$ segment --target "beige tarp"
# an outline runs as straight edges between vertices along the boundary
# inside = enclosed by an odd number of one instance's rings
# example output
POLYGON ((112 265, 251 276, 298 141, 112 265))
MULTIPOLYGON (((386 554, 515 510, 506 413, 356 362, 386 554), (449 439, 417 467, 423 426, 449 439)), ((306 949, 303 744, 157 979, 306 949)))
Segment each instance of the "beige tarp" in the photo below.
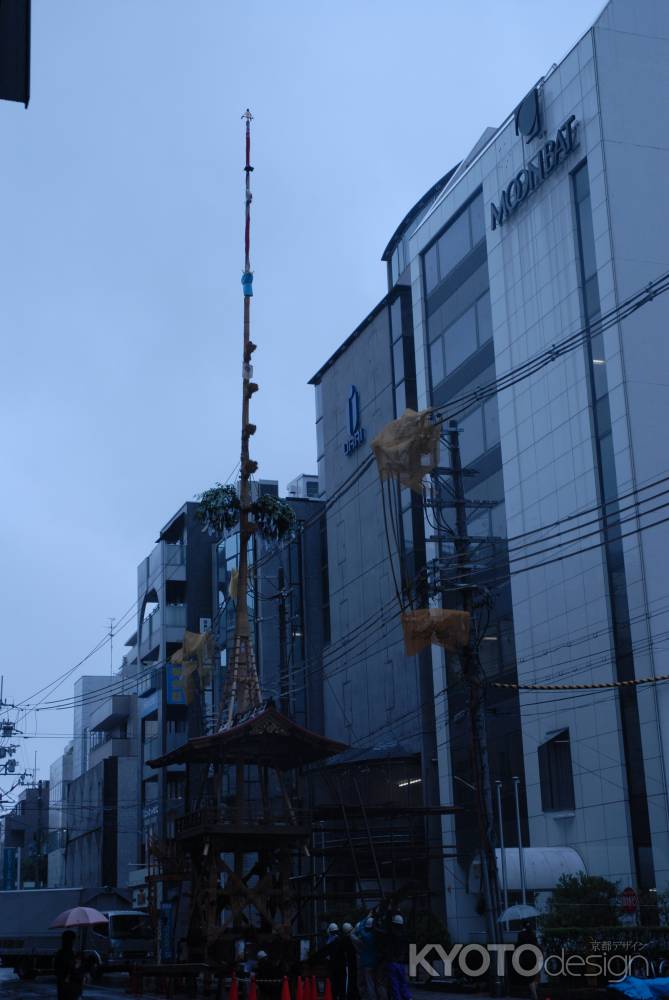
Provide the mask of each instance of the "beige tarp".
POLYGON ((450 652, 459 652, 469 641, 470 617, 469 612, 436 608, 429 608, 403 612, 401 618, 407 655, 415 655, 432 644, 438 645, 450 652))
POLYGON ((381 480, 397 476, 401 485, 421 494, 423 477, 434 469, 438 463, 440 425, 430 423, 431 409, 418 412, 407 409, 402 416, 385 426, 373 440, 371 446, 376 459, 381 480))
POLYGON ((214 643, 211 632, 196 633, 186 630, 182 646, 170 658, 170 663, 182 665, 182 676, 186 697, 187 705, 191 702, 195 693, 194 673, 199 672, 201 685, 206 682, 211 672, 214 652, 214 643))

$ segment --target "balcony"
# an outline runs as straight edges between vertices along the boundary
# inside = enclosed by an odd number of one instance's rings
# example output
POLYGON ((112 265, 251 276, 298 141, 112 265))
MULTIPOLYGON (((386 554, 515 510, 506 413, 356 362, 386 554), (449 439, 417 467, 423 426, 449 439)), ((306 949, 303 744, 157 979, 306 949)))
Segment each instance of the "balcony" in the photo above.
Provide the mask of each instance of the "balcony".
POLYGON ((136 756, 135 750, 134 741, 124 738, 116 738, 112 737, 90 749, 89 754, 89 767, 94 767, 103 760, 110 757, 131 757, 136 756))
POLYGON ((134 696, 118 694, 112 696, 101 703, 91 716, 91 731, 96 732, 104 732, 116 728, 131 717, 134 696))
POLYGON ((186 576, 186 557, 187 549, 186 545, 164 542, 162 542, 162 559, 163 571, 166 579, 181 580, 185 580, 186 576))
POLYGON ((160 606, 156 605, 155 607, 144 620, 141 625, 140 659, 145 657, 150 650, 155 646, 160 645, 160 634, 162 626, 162 615, 160 606))
MULTIPOLYGON (((160 689, 161 685, 161 668, 149 667, 140 674, 138 682, 138 696, 143 698, 160 689)), ((144 714, 147 714, 145 709, 144 714)))
POLYGON ((164 607, 163 614, 163 622, 165 626, 184 628, 186 627, 186 606, 183 604, 169 604, 164 607))

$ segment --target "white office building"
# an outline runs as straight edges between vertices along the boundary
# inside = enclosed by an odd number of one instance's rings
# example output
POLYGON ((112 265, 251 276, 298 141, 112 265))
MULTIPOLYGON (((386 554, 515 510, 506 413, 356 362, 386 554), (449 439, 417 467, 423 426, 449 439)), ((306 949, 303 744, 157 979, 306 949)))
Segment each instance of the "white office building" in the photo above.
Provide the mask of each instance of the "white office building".
MULTIPOLYGON (((665 437, 669 419, 669 295, 646 296, 628 317, 615 310, 669 270, 669 5, 663 0, 610 0, 591 29, 538 81, 528 80, 528 94, 497 129, 485 129, 477 146, 424 197, 399 226, 386 251, 391 286, 411 286, 418 405, 458 419, 463 462, 478 472, 466 482, 471 503, 469 533, 507 538, 495 549, 494 570, 479 576, 497 595, 481 654, 488 681, 517 679, 518 685, 618 683, 669 674, 669 616, 667 484, 669 461, 665 437), (507 386, 487 399, 471 393, 510 373, 507 386), (567 352, 550 351, 581 331, 567 352)), ((669 746, 669 685, 633 683, 605 689, 507 692, 507 703, 494 701, 501 689, 488 688, 490 716, 492 757, 493 777, 503 781, 506 842, 514 844, 513 775, 521 769, 504 761, 503 715, 519 720, 522 743, 521 802, 526 843, 533 848, 529 889, 548 889, 549 874, 579 867, 649 894, 669 886, 668 758, 669 746)), ((445 735, 438 739, 442 801, 468 805, 459 770, 465 749, 459 734, 461 702, 442 652, 432 647, 437 713, 445 735)), ((446 861, 446 896, 450 933, 459 941, 480 930, 471 855, 461 845, 458 859, 446 861)), ((428 559, 449 556, 432 527, 426 527, 428 559)), ((403 394, 401 350, 395 360, 396 392, 403 394)), ((458 820, 446 820, 444 842, 453 842, 458 820)))

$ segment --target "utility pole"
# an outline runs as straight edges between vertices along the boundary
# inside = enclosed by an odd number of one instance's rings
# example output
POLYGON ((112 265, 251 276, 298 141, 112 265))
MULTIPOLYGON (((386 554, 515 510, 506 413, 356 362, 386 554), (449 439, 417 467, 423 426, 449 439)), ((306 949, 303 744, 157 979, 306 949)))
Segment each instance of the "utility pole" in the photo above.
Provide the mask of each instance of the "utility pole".
POLYGON ((111 617, 107 620, 109 620, 109 628, 110 650, 110 676, 114 675, 113 674, 113 648, 114 630, 115 618, 111 617))
MULTIPOLYGON (((472 771, 475 791, 480 843, 482 879, 486 912, 486 922, 490 943, 498 942, 499 930, 497 921, 500 911, 499 888, 494 842, 494 823, 493 796, 488 753, 481 662, 471 636, 460 654, 463 676, 467 691, 472 771)), ((466 582, 471 571, 471 550, 467 524, 465 491, 457 422, 450 421, 448 433, 453 495, 456 514, 456 535, 454 540, 457 574, 461 581, 462 608, 471 615, 474 609, 474 586, 466 582)))

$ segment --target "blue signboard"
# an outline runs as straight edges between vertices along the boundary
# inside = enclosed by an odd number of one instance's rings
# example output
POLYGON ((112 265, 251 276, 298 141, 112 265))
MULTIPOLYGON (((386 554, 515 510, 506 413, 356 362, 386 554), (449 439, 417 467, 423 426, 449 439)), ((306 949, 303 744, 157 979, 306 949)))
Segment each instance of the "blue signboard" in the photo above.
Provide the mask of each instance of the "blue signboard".
POLYGON ((183 677, 183 668, 181 664, 167 664, 165 677, 166 687, 166 701, 168 705, 187 705, 186 692, 183 677))

